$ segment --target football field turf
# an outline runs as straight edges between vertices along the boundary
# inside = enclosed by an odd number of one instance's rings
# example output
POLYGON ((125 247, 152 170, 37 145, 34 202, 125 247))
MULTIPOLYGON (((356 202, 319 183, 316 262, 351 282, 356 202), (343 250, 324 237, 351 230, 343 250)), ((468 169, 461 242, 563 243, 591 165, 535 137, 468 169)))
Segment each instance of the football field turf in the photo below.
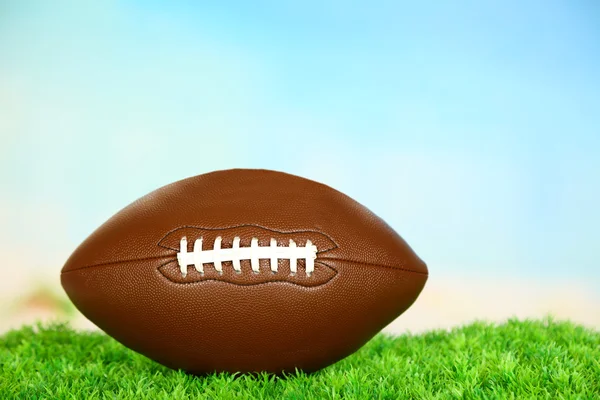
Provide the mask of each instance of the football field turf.
POLYGON ((478 322, 449 331, 432 331, 424 334, 393 337, 378 335, 359 351, 341 362, 311 375, 300 373, 279 377, 265 374, 256 376, 221 374, 199 377, 168 369, 132 351, 100 332, 77 332, 62 324, 23 327, 0 336, 0 399, 306 399, 526 399, 530 398, 565 399, 600 399, 600 333, 569 323, 546 319, 533 321, 512 320, 500 325, 478 322))

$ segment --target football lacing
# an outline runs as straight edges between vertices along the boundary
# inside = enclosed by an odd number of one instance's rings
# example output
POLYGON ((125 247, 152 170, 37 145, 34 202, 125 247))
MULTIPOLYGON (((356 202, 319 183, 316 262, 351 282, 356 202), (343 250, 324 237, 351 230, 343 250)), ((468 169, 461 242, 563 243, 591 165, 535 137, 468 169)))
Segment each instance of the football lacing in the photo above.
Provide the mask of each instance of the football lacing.
POLYGON ((204 274, 204 263, 213 263, 216 270, 222 275, 223 271, 222 262, 231 262, 236 273, 241 273, 240 260, 249 260, 254 274, 259 274, 259 259, 270 259, 270 268, 272 273, 278 273, 278 260, 283 259, 290 261, 290 273, 294 276, 297 272, 297 259, 305 259, 306 273, 309 277, 314 270, 314 262, 316 258, 317 248, 310 240, 306 240, 306 245, 302 247, 297 245, 291 238, 288 246, 278 246, 277 240, 271 237, 269 246, 259 246, 258 239, 253 237, 249 247, 240 247, 240 237, 234 237, 232 248, 221 248, 222 239, 220 236, 215 239, 213 249, 202 250, 203 237, 197 238, 194 244, 193 252, 188 252, 187 237, 181 238, 179 251, 177 257, 181 273, 184 279, 187 275, 187 267, 192 264, 199 273, 204 274))

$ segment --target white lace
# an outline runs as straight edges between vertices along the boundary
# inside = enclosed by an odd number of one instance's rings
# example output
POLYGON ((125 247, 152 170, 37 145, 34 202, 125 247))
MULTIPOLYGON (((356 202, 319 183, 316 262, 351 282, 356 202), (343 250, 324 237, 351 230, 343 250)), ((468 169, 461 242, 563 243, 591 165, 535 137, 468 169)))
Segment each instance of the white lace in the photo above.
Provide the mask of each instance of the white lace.
POLYGON ((275 274, 278 270, 278 259, 285 259, 290 261, 290 269, 291 275, 295 275, 297 271, 297 259, 306 259, 306 273, 309 277, 314 270, 314 260, 316 259, 317 247, 308 239, 304 247, 298 247, 294 241, 290 239, 289 246, 278 246, 276 239, 271 238, 269 246, 258 246, 258 238, 252 238, 250 247, 240 247, 240 237, 234 237, 232 248, 221 248, 222 237, 215 238, 213 249, 202 250, 202 237, 195 240, 193 252, 188 252, 187 238, 183 237, 180 242, 180 250, 177 255, 180 270, 183 277, 187 277, 187 267, 192 264, 199 273, 204 274, 203 263, 213 263, 215 268, 219 273, 223 272, 222 262, 232 261, 235 272, 241 273, 240 260, 250 260, 252 271, 259 274, 259 259, 270 259, 270 270, 275 274))

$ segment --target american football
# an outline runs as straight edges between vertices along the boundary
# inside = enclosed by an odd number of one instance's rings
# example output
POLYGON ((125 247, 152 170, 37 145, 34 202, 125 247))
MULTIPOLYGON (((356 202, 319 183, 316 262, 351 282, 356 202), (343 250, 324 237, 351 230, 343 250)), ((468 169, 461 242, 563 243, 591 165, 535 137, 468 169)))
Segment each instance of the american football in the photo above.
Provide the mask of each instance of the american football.
POLYGON ((323 184, 282 172, 238 169, 208 173, 179 181, 155 190, 121 210, 92 233, 73 253, 62 268, 61 283, 70 299, 87 318, 122 344, 166 366, 196 374, 216 372, 293 372, 297 369, 309 372, 319 370, 353 353, 409 307, 422 291, 428 276, 427 266, 394 230, 368 209, 347 196, 323 184))

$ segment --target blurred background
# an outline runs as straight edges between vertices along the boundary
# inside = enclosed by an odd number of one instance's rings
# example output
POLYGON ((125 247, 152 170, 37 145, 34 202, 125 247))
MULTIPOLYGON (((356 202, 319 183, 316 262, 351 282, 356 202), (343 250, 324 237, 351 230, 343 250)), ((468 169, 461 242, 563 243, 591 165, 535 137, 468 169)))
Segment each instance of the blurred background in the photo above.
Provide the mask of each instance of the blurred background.
POLYGON ((84 238, 119 209, 153 189, 176 180, 214 170, 237 167, 276 169, 314 179, 347 193, 388 221, 430 266, 430 281, 416 304, 388 328, 389 333, 449 327, 476 319, 501 321, 509 317, 542 317, 548 314, 600 328, 600 231, 600 4, 593 1, 405 2, 382 1, 222 2, 62 2, 0 1, 0 273, 0 331, 39 319, 70 318, 77 327, 94 328, 73 309, 60 288, 59 275, 63 262, 84 238))

